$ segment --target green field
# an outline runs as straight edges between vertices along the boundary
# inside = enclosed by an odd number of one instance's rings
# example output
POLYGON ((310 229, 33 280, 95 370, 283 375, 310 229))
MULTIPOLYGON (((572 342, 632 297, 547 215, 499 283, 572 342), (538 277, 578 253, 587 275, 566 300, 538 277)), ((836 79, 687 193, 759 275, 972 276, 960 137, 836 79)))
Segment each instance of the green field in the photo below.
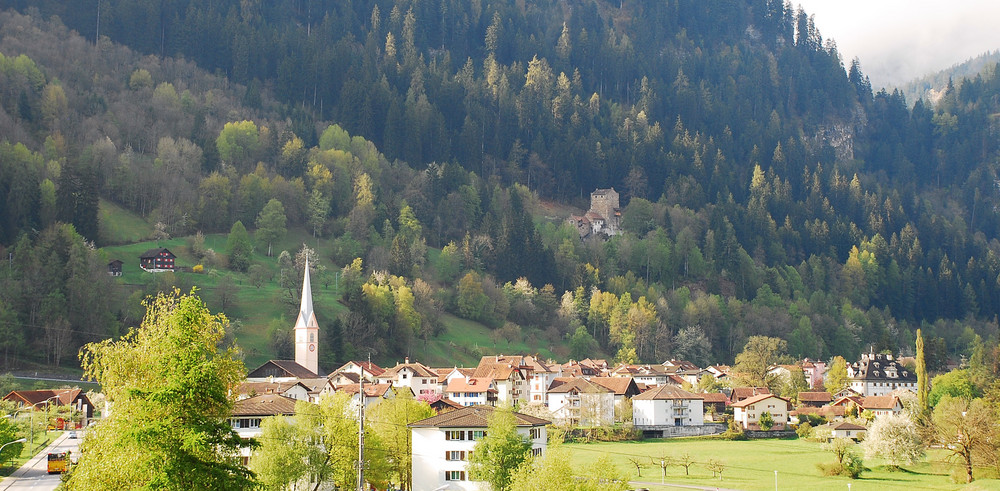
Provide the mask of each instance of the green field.
POLYGON ((923 462, 893 472, 887 471, 882 460, 864 461, 869 470, 859 480, 822 476, 815 464, 834 461, 832 452, 822 450, 820 444, 803 440, 769 440, 735 441, 699 438, 677 439, 616 443, 576 443, 563 445, 570 451, 573 467, 579 469, 592 465, 599 457, 606 455, 630 480, 651 483, 640 486, 653 490, 677 489, 671 486, 660 486, 661 476, 660 457, 667 456, 679 457, 687 452, 697 463, 690 467, 690 475, 685 475, 683 467, 671 466, 667 468, 665 482, 687 486, 755 490, 775 490, 775 471, 777 471, 778 490, 848 489, 850 483, 852 491, 871 490, 897 490, 1000 489, 1000 481, 993 479, 978 479, 970 485, 954 484, 950 477, 952 466, 943 460, 946 453, 942 450, 931 450, 923 462), (711 459, 725 463, 723 480, 715 479, 703 463, 711 459), (643 459, 646 463, 639 477, 629 457, 643 459))

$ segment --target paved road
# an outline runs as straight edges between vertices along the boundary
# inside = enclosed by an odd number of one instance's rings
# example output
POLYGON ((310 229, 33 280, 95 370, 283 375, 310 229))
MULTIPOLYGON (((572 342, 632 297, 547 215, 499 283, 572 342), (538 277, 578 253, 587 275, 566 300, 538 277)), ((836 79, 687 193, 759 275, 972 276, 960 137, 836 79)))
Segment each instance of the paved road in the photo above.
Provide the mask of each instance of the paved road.
MULTIPOLYGON (((49 452, 57 452, 70 451, 77 455, 80 439, 68 439, 69 432, 64 432, 61 436, 57 437, 49 446, 41 451, 10 476, 0 482, 0 491, 52 491, 60 484, 61 474, 48 475, 47 470, 47 456, 49 452)), ((82 432, 77 433, 82 437, 82 432)))

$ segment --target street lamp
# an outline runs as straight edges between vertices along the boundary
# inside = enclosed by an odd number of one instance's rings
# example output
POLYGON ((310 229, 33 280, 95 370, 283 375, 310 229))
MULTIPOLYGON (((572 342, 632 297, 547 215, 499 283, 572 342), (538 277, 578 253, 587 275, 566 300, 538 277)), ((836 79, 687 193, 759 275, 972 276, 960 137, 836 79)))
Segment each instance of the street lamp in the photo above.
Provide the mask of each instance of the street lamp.
POLYGON ((23 443, 27 440, 23 437, 16 440, 0 445, 0 453, 2 453, 3 448, 4 448, 9 445, 17 443, 23 443))
POLYGON ((22 411, 29 410, 31 411, 31 420, 29 425, 29 429, 30 443, 33 444, 34 415, 34 407, 40 404, 46 403, 51 400, 59 398, 59 396, 53 396, 49 398, 35 403, 17 410, 15 413, 16 414, 22 411))

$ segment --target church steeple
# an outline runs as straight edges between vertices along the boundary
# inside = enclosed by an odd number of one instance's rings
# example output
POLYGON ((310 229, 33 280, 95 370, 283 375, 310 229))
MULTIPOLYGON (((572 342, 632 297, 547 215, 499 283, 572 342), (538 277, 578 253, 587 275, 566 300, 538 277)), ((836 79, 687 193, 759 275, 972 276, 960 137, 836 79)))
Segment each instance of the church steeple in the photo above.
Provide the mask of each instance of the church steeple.
POLYGON ((318 375, 318 340, 319 328, 313 307, 309 269, 308 257, 306 257, 300 309, 293 331, 295 336, 295 362, 318 375))

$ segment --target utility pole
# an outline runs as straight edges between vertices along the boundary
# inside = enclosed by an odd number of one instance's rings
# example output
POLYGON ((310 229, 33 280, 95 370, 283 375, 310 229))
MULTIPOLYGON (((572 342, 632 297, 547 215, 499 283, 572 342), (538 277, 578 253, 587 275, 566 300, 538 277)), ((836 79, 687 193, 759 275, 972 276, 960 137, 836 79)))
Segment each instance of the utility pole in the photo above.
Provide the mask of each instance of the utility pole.
MULTIPOLYGON (((359 438, 359 458, 357 463, 358 468, 357 491, 365 491, 364 478, 364 470, 365 466, 364 451, 364 415, 365 403, 364 380, 364 374, 365 370, 363 367, 359 379, 359 438)), ((368 356, 369 366, 371 366, 370 357, 370 352, 368 356)))

